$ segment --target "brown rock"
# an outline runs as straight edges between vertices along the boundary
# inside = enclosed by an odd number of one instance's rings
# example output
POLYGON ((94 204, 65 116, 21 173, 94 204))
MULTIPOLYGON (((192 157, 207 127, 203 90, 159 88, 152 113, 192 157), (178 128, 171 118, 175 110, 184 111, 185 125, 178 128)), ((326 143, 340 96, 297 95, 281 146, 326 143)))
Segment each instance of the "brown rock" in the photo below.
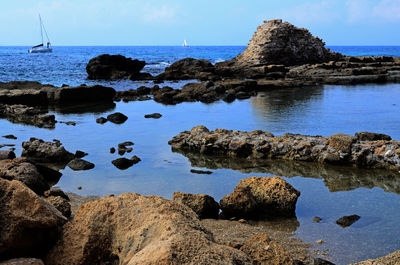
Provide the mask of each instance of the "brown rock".
POLYGON ((28 141, 22 143, 23 150, 21 156, 26 157, 38 162, 47 163, 64 163, 66 164, 74 158, 74 154, 69 152, 62 146, 60 142, 56 141, 52 142, 46 142, 40 139, 32 138, 28 141))
POLYGON ((217 219, 219 211, 219 205, 211 196, 202 194, 192 194, 188 193, 174 192, 173 195, 173 200, 182 203, 190 208, 202 219, 208 218, 212 218, 217 219))
POLYGON ((15 258, 17 259, 12 259, 4 261, 0 261, 0 265, 44 265, 43 261, 39 259, 33 258, 15 258))
POLYGON ((284 250, 282 246, 277 243, 272 241, 265 233, 260 233, 249 240, 239 249, 249 256, 249 257, 253 259, 253 264, 258 265, 293 265, 293 261, 288 252, 284 250))
POLYGON ((351 152, 351 148, 352 144, 358 139, 355 137, 350 135, 344 134, 338 133, 340 134, 335 134, 329 137, 328 141, 328 145, 338 151, 340 151, 345 153, 349 153, 351 152))
POLYGON ((45 198, 45 200, 51 204, 58 210, 66 217, 69 218, 71 215, 71 206, 67 199, 64 198, 60 196, 50 196, 45 198))
POLYGON ((48 251, 50 246, 56 241, 60 227, 68 220, 53 206, 39 197, 32 191, 20 182, 15 180, 11 181, 0 179, 0 259, 18 256, 39 257, 48 251))
POLYGON ((354 265, 398 265, 400 262, 400 250, 398 250, 386 256, 375 259, 371 259, 353 264, 354 265))
POLYGON ((232 217, 230 216, 242 217, 246 219, 258 219, 267 216, 275 217, 276 216, 294 216, 297 199, 300 195, 300 192, 298 191, 283 179, 278 177, 250 177, 240 181, 232 193, 223 197, 220 202, 223 217, 232 217))
POLYGON ((119 196, 110 196, 82 205, 76 214, 73 222, 65 225, 62 237, 51 250, 44 261, 49 265, 57 264, 161 264, 251 264, 250 260, 241 252, 232 248, 215 243, 211 234, 202 227, 195 213, 184 205, 155 196, 143 196, 136 194, 126 193, 119 196))
POLYGON ((8 159, 12 159, 16 157, 15 153, 12 151, 10 151, 0 150, 0 160, 8 159))
POLYGON ((359 132, 361 133, 356 133, 355 135, 358 139, 360 141, 373 141, 382 140, 389 141, 392 139, 389 135, 377 133, 367 132, 359 132))

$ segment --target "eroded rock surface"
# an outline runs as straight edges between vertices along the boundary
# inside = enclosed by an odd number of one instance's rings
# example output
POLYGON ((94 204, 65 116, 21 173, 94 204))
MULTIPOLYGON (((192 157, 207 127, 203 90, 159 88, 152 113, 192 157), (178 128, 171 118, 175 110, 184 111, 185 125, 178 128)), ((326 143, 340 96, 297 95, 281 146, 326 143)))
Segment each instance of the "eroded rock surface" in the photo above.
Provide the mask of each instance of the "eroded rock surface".
POLYGON ((126 193, 116 197, 110 196, 82 205, 76 214, 73 222, 65 225, 62 236, 49 253, 45 260, 46 264, 96 264, 100 263, 117 264, 252 264, 249 258, 242 252, 232 248, 215 243, 212 236, 200 223, 195 213, 184 205, 155 196, 144 196, 126 193))
POLYGON ((281 136, 275 136, 268 132, 259 130, 248 132, 219 129, 212 131, 203 126, 198 126, 189 131, 185 131, 172 138, 169 142, 173 151, 184 151, 199 152, 203 154, 223 155, 229 157, 233 157, 253 159, 283 159, 299 161, 316 162, 345 165, 350 165, 362 168, 375 168, 396 170, 400 170, 400 142, 392 140, 362 141, 353 136, 340 134, 329 137, 301 135, 297 134, 285 134, 281 136))
POLYGON ((62 145, 59 141, 50 142, 46 142, 40 139, 32 138, 28 141, 22 143, 23 150, 21 156, 26 157, 34 161, 45 163, 59 163, 66 164, 74 158, 74 154, 67 151, 62 145))
POLYGON ((214 66, 208 61, 203 59, 186 58, 175 62, 164 70, 166 71, 155 78, 162 80, 177 80, 198 79, 209 79, 212 74, 213 74, 214 70, 214 66))
POLYGON ((51 114, 47 114, 47 110, 35 107, 31 107, 24 105, 10 105, 0 104, 0 118, 4 118, 14 123, 18 123, 36 126, 42 128, 47 128, 51 129, 54 128, 56 123, 55 116, 51 114))
POLYGON ((375 259, 371 259, 353 264, 354 265, 398 265, 400 262, 400 250, 398 250, 386 256, 375 259))
POLYGON ((182 203, 192 209, 201 219, 208 218, 212 218, 217 219, 219 212, 219 205, 211 196, 203 194, 194 194, 178 192, 173 192, 173 201, 176 201, 182 203))

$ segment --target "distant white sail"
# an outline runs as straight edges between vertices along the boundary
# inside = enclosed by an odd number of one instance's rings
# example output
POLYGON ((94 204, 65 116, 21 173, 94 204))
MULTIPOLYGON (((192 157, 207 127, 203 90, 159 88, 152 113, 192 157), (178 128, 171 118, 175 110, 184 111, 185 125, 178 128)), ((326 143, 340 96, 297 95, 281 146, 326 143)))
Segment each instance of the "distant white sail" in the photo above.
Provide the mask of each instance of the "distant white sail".
POLYGON ((41 44, 33 46, 32 48, 27 51, 30 53, 47 53, 52 52, 51 44, 46 30, 42 22, 42 20, 40 14, 39 15, 40 28, 41 36, 41 44), (45 45, 44 47, 43 36, 43 30, 45 34, 47 39, 46 47, 45 45))
POLYGON ((184 47, 188 47, 188 45, 185 39, 182 46, 184 47))

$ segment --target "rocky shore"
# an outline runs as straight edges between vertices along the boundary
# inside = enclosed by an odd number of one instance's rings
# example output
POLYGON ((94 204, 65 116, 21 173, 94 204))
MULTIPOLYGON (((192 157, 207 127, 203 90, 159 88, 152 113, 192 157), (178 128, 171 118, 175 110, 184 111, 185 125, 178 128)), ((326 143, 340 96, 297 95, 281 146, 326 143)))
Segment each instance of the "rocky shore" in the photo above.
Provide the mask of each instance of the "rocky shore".
POLYGON ((285 134, 281 136, 275 136, 269 132, 258 130, 251 132, 235 131, 222 129, 218 129, 211 131, 203 126, 198 126, 191 129, 191 131, 185 131, 172 138, 169 142, 173 151, 185 151, 198 152, 202 154, 206 154, 223 155, 227 157, 240 157, 250 159, 281 159, 298 161, 315 162, 342 165, 347 165, 362 168, 367 168, 386 169, 400 171, 400 143, 391 139, 388 135, 365 132, 358 133, 354 136, 343 134, 336 134, 329 137, 292 134, 285 134))

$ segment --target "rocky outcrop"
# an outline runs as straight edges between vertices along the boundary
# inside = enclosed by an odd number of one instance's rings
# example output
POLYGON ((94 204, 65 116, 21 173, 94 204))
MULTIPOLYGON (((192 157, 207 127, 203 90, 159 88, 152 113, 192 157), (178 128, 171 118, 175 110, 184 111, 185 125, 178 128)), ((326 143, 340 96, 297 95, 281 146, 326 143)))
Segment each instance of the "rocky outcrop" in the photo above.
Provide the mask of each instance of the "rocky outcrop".
POLYGON ((332 52, 325 48, 325 43, 320 39, 314 36, 306 29, 302 28, 298 28, 287 22, 278 19, 276 20, 264 21, 264 24, 258 27, 249 44, 244 52, 234 59, 234 63, 243 67, 263 65, 295 65, 309 63, 318 63, 330 61, 341 57, 341 55, 332 52))
POLYGON ((285 134, 281 136, 275 136, 269 132, 258 130, 251 132, 247 132, 218 129, 214 131, 209 131, 205 126, 198 126, 189 131, 185 131, 179 134, 169 141, 173 151, 181 151, 198 152, 205 154, 223 155, 229 157, 255 159, 283 159, 299 161, 316 162, 345 165, 349 165, 362 168, 372 168, 400 170, 400 142, 392 140, 390 141, 381 140, 375 141, 362 141, 355 137, 348 135, 334 135, 330 137, 301 135, 295 134, 285 134))
POLYGON ((212 78, 214 71, 214 67, 209 61, 202 59, 186 58, 177 61, 165 69, 164 73, 157 76, 156 79, 163 80, 179 80, 200 79, 205 79, 207 80, 212 78))
POLYGON ((395 265, 399 264, 400 260, 400 250, 398 250, 386 256, 375 259, 371 259, 353 264, 351 265, 395 265))
POLYGON ((88 74, 88 79, 104 79, 108 80, 113 79, 129 79, 134 80, 147 79, 151 78, 151 75, 147 73, 139 73, 147 63, 136 59, 134 60, 121 55, 115 55, 103 54, 91 59, 86 66, 86 70, 88 74))
POLYGON ((15 258, 17 259, 13 259, 4 261, 0 261, 0 265, 44 265, 43 261, 39 259, 33 258, 15 258))
POLYGON ((57 209, 42 199, 32 191, 20 182, 15 180, 9 181, 0 178, 0 259, 25 256, 26 257, 40 257, 45 254, 51 245, 56 241, 60 227, 67 221, 57 209))
POLYGON ((198 215, 200 219, 211 218, 217 219, 219 212, 219 205, 211 196, 202 194, 192 194, 188 193, 174 192, 173 195, 173 200, 181 203, 189 207, 198 215))
POLYGON ((55 116, 53 115, 47 114, 47 110, 39 108, 31 107, 23 105, 8 105, 0 104, 0 118, 4 118, 14 123, 19 123, 23 124, 36 126, 40 128, 44 128, 53 129, 56 123, 55 116))
POLYGON ((222 215, 224 218, 233 217, 249 219, 260 219, 266 217, 295 216, 296 203, 300 193, 282 178, 276 177, 250 177, 240 181, 232 193, 223 197, 220 202, 220 206, 222 210, 222 215))
POLYGON ((69 162, 74 159, 74 154, 67 151, 62 145, 59 141, 50 142, 46 142, 40 139, 32 138, 28 141, 22 143, 23 150, 21 156, 26 157, 34 161, 44 163, 58 163, 66 165, 69 162))
POLYGON ((212 236, 200 223, 195 213, 184 205, 155 196, 144 196, 126 193, 116 197, 110 196, 82 205, 76 214, 72 223, 68 223, 64 227, 62 236, 49 253, 45 260, 46 264, 166 264, 252 264, 250 259, 242 252, 232 248, 215 243, 212 236))

